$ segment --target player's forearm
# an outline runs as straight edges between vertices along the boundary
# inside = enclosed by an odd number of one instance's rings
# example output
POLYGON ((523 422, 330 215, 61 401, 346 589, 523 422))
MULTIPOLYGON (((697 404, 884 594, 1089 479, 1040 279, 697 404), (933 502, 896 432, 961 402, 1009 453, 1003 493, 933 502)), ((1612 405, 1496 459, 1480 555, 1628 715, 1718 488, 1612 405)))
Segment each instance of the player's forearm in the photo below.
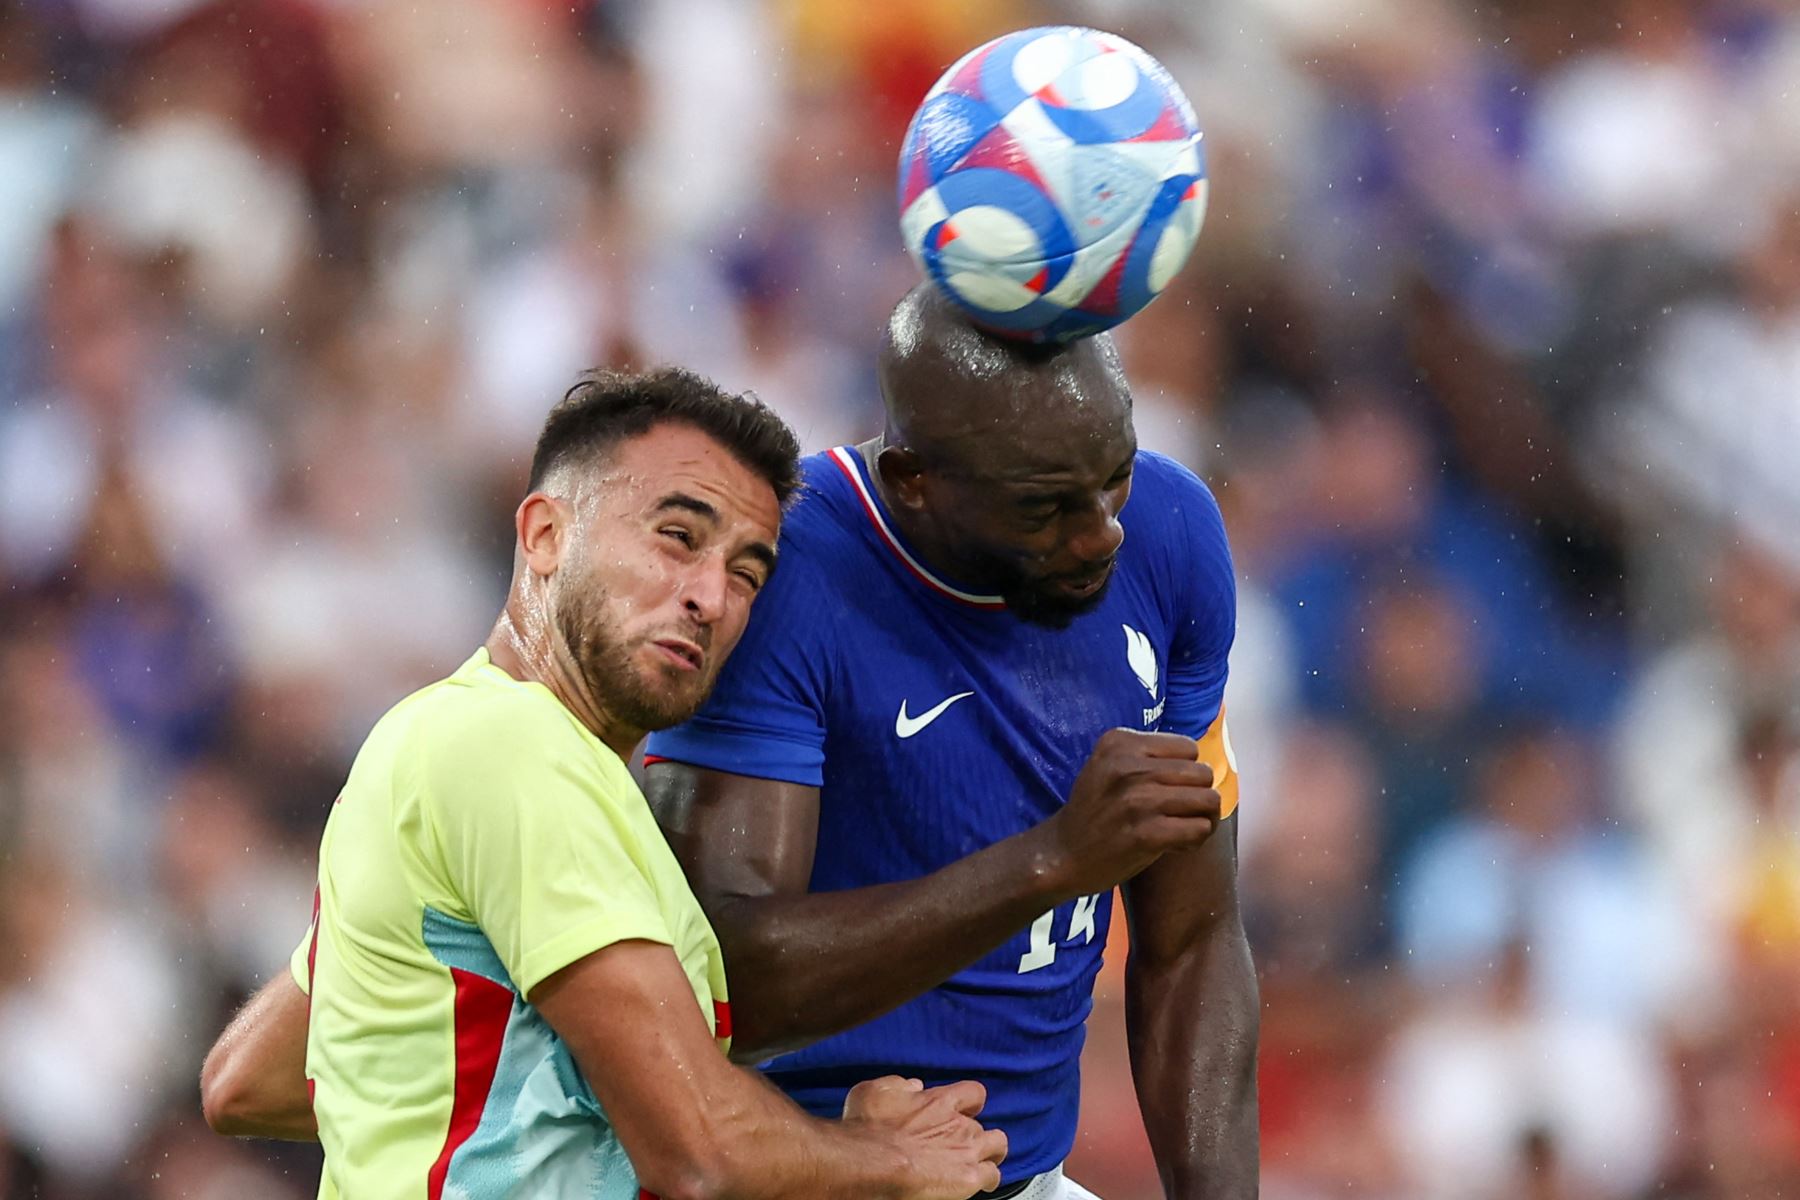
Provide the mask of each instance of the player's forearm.
POLYGON ((663 1200, 780 1200, 794 1196, 818 1197, 822 1200, 864 1200, 868 1197, 896 1197, 902 1194, 898 1183, 908 1172, 893 1141, 857 1124, 812 1118, 771 1090, 746 1105, 746 1110, 713 1119, 695 1139, 692 1150, 665 1192, 648 1177, 641 1182, 663 1200))
POLYGON ((567 1045, 637 1173, 642 1188, 667 1200, 756 1200, 763 1197, 860 1197, 911 1194, 966 1196, 998 1179, 996 1164, 1004 1146, 972 1120, 985 1098, 978 1084, 959 1084, 929 1091, 892 1078, 852 1088, 843 1124, 815 1120, 755 1072, 727 1063, 693 995, 684 967, 668 945, 625 939, 587 955, 535 985, 528 999, 567 1045), (973 1180, 961 1192, 942 1184, 973 1180))
POLYGON ((1166 1196, 1173 1200, 1244 1200, 1258 1193, 1258 1129, 1256 1079, 1256 1051, 1259 1023, 1258 990, 1248 944, 1236 919, 1225 923, 1189 952, 1160 963, 1134 955, 1127 968, 1127 1017, 1136 1090, 1166 1196))
POLYGON ((734 1024, 733 1057, 753 1062, 794 1049, 883 1014, 935 986, 992 951, 1046 910, 1073 897, 1036 829, 1005 840, 921 879, 844 891, 756 897, 713 897, 709 907, 730 978, 734 1024))
POLYGON ((986 1097, 978 1085, 965 1082, 928 1090, 894 1077, 866 1082, 851 1091, 841 1120, 821 1120, 806 1113, 756 1072, 731 1066, 715 1054, 710 1060, 692 1061, 683 1086, 694 1089, 680 1115, 648 1126, 634 1122, 618 1127, 643 1189, 662 1200, 910 1200, 966 1196, 999 1183, 998 1165, 1005 1153, 1004 1135, 981 1129, 973 1119, 986 1097))
POLYGON ((227 1063, 216 1069, 210 1055, 202 1079, 202 1107, 207 1124, 216 1132, 225 1136, 311 1142, 318 1141, 318 1127, 302 1077, 298 1081, 265 1073, 259 1075, 242 1062, 227 1063))
POLYGON ((317 1141, 317 1127, 305 1080, 306 996, 285 973, 264 987, 235 1017, 206 1057, 201 1076, 202 1107, 209 1126, 223 1135, 302 1141, 317 1141))
POLYGON ((764 1178, 764 1190, 756 1194, 775 1200, 792 1196, 816 1196, 832 1200, 862 1200, 866 1197, 900 1197, 906 1193, 899 1181, 908 1175, 907 1165, 891 1140, 876 1134, 871 1130, 838 1122, 809 1119, 811 1136, 805 1154, 786 1164, 783 1178, 764 1178))
POLYGON ((283 1101, 288 1098, 266 1096, 246 1095, 214 1105, 209 1099, 205 1104, 206 1119, 214 1132, 231 1137, 256 1138, 301 1142, 318 1142, 318 1129, 313 1109, 302 1100, 300 1107, 283 1101))

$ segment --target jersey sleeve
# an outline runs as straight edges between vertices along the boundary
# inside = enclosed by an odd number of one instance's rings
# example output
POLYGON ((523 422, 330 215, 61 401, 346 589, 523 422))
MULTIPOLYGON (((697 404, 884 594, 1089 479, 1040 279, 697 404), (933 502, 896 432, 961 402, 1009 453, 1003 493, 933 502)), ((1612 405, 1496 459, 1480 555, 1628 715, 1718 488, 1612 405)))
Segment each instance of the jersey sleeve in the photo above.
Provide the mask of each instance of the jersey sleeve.
POLYGON ((1234 569, 1222 517, 1214 496, 1196 476, 1170 461, 1164 467, 1173 474, 1174 510, 1169 561, 1172 574, 1172 592, 1177 602, 1168 670, 1167 701, 1160 728, 1199 739, 1201 760, 1213 765, 1216 786, 1222 794, 1225 816, 1235 809, 1237 792, 1236 766, 1225 722, 1223 698, 1228 672, 1228 659, 1236 629, 1236 590, 1234 569))
POLYGON ((685 724, 651 735, 646 747, 647 760, 667 759, 722 772, 816 787, 821 785, 826 739, 824 707, 831 664, 834 622, 826 589, 815 584, 806 562, 783 561, 754 605, 745 633, 722 669, 713 692, 698 713, 685 724))
POLYGON ((451 724, 422 754, 418 801, 423 817, 426 860, 456 910, 445 915, 477 925, 523 996, 556 971, 615 942, 634 939, 674 943, 620 805, 641 802, 622 767, 610 773, 593 763, 591 746, 537 714, 501 711, 459 728, 451 724))
POLYGON ((310 918, 303 937, 289 958, 289 971, 300 990, 311 997, 314 958, 320 917, 320 891, 315 887, 310 918))
POLYGON ((304 935, 290 957, 289 970, 294 981, 303 993, 311 995, 311 952, 317 919, 315 914, 314 920, 307 927, 304 935))

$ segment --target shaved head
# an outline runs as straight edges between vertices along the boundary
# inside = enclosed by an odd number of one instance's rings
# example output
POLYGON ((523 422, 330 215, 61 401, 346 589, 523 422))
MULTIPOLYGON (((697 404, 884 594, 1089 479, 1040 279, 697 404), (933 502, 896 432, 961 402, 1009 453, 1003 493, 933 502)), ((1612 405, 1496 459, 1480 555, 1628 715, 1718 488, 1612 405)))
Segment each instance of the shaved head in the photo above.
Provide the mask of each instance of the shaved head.
POLYGON ((896 306, 887 325, 879 359, 879 379, 886 411, 886 443, 908 447, 941 466, 973 467, 972 454, 990 466, 1016 459, 1024 466, 1043 466, 1060 451, 1076 450, 1090 438, 1107 436, 1129 420, 1131 399, 1112 337, 1102 334, 1061 345, 1039 345, 1003 339, 978 330, 933 284, 915 286, 896 306))
POLYGON ((882 491, 906 533, 934 562, 974 587, 999 595, 1019 617, 1058 626, 1099 604, 1124 535, 1117 516, 1127 497, 1137 446, 1131 420, 1131 397, 1113 341, 1105 333, 1060 345, 1036 345, 1002 339, 976 329, 934 286, 926 283, 907 294, 892 312, 878 363, 887 421, 875 462, 882 491))

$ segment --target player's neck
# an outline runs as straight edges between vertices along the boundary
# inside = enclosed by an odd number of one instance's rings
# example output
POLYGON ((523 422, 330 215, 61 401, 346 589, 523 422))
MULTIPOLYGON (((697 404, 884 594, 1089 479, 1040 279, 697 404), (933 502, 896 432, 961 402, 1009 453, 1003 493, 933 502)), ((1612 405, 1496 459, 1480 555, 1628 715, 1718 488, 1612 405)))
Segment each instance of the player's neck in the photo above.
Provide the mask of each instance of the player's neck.
POLYGON ((622 759, 627 759, 646 731, 615 720, 579 670, 560 639, 551 635, 549 629, 531 629, 531 623, 518 620, 509 602, 484 644, 491 662, 513 678, 542 685, 597 738, 622 759))

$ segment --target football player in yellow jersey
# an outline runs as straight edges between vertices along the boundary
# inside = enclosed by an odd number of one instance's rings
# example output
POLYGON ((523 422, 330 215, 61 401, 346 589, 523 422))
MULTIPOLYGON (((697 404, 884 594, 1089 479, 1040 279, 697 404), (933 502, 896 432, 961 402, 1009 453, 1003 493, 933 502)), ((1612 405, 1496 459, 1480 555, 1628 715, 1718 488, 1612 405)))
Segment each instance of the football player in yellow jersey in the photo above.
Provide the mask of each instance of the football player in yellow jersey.
POLYGON ((515 571, 506 607, 485 645, 451 676, 401 701, 370 732, 325 828, 314 920, 287 977, 261 992, 210 1054, 202 1087, 209 1120, 224 1132, 319 1138, 327 1155, 320 1195, 408 1200, 534 1197, 699 1200, 715 1197, 963 1197, 997 1185, 1006 1139, 974 1122, 985 1095, 974 1082, 933 1089, 890 1077, 853 1092, 841 1123, 812 1119, 753 1074, 730 1065, 727 981, 716 938, 623 762, 643 735, 692 715, 742 632, 754 597, 774 568, 780 511, 798 479, 794 436, 770 410, 673 368, 647 375, 594 374, 551 412, 534 457, 529 494, 517 510, 515 571))

